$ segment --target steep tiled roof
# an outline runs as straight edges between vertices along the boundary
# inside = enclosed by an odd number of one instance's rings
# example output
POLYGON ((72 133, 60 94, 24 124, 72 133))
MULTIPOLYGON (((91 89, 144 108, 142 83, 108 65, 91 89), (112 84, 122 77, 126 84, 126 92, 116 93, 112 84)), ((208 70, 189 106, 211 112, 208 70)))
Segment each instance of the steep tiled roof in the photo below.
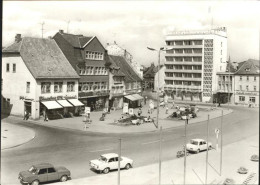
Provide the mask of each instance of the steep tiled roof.
POLYGON ((121 68, 120 69, 125 75, 125 81, 128 82, 134 82, 138 81, 139 82, 143 80, 136 74, 136 73, 128 63, 125 59, 124 57, 119 56, 109 55, 110 57, 117 66, 121 68))
POLYGON ((251 75, 249 74, 253 75, 255 74, 259 75, 259 60, 250 59, 246 61, 245 60, 242 64, 238 65, 240 66, 236 72, 235 74, 238 75, 251 75))
MULTIPOLYGON (((158 71, 158 66, 155 66, 153 63, 146 71, 143 76, 145 78, 154 77, 155 75, 158 71)), ((164 65, 160 65, 160 70, 163 66, 164 65)))
POLYGON ((7 52, 5 53, 9 52, 7 53, 19 52, 20 50, 21 45, 22 41, 18 42, 16 42, 9 46, 3 49, 2 52, 7 52))
POLYGON ((21 45, 19 51, 22 58, 25 64, 29 70, 36 79, 43 78, 79 78, 76 72, 71 65, 57 45, 53 39, 45 39, 25 37, 22 40, 21 45))
POLYGON ((62 35, 62 37, 70 43, 73 47, 78 48, 83 48, 84 45, 90 41, 93 37, 86 37, 82 35, 78 35, 63 33, 58 33, 60 32, 56 33, 62 35))

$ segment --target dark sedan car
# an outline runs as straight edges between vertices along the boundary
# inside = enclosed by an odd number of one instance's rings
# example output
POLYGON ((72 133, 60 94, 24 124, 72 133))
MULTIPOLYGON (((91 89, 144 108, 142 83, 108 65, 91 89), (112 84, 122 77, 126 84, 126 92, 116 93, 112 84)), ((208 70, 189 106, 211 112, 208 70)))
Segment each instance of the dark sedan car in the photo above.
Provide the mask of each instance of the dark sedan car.
POLYGON ((55 167, 51 164, 47 163, 42 163, 40 164, 33 165, 28 169, 30 170, 20 172, 19 175, 18 179, 20 180, 21 184, 25 184, 38 185, 43 182, 46 182, 59 180, 63 182, 63 181, 67 181, 70 177, 71 173, 70 172, 67 168, 63 167, 55 167))

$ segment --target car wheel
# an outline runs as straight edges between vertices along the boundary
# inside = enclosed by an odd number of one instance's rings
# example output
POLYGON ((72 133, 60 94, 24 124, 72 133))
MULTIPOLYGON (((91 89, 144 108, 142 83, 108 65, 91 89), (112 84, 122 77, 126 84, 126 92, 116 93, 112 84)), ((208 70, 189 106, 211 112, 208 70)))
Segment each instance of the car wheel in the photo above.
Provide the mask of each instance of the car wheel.
POLYGON ((132 166, 129 164, 130 163, 126 164, 125 169, 127 170, 132 166))
POLYGON ((34 180, 31 184, 32 185, 39 185, 39 181, 38 180, 34 180))
POLYGON ((198 153, 200 152, 200 149, 199 149, 195 152, 198 153))
POLYGON ((67 181, 68 179, 69 178, 65 175, 61 177, 60 181, 63 182, 67 181))
POLYGON ((110 173, 108 172, 110 171, 109 168, 105 168, 103 171, 104 174, 110 173))

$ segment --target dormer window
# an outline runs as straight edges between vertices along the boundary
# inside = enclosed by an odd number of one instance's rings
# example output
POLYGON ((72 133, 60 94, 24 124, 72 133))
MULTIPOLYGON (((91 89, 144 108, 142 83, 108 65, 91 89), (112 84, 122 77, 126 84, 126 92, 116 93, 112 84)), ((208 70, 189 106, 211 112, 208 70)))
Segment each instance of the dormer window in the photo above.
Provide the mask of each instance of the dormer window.
POLYGON ((246 68, 245 71, 249 72, 250 70, 250 68, 246 68))
POLYGON ((85 54, 86 58, 86 59, 99 60, 103 60, 103 53, 100 52, 86 51, 86 56, 85 54))

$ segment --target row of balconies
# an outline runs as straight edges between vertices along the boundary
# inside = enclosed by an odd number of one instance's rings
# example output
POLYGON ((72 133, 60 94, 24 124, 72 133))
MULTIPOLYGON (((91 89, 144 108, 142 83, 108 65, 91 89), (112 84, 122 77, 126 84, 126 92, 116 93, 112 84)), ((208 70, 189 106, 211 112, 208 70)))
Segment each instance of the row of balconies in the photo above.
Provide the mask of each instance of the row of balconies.
POLYGON ((202 65, 202 62, 199 62, 195 61, 197 62, 193 61, 166 61, 165 64, 168 64, 179 65, 177 64, 182 65, 202 65))
POLYGON ((189 73, 201 73, 202 71, 202 69, 197 70, 195 69, 165 69, 165 72, 174 72, 189 73))
POLYGON ((193 77, 165 77, 165 80, 178 80, 193 81, 202 81, 202 77, 195 77, 197 78, 193 77))
POLYGON ((185 56, 183 57, 188 56, 202 56, 202 53, 167 53, 166 52, 165 57, 170 56, 185 56))

